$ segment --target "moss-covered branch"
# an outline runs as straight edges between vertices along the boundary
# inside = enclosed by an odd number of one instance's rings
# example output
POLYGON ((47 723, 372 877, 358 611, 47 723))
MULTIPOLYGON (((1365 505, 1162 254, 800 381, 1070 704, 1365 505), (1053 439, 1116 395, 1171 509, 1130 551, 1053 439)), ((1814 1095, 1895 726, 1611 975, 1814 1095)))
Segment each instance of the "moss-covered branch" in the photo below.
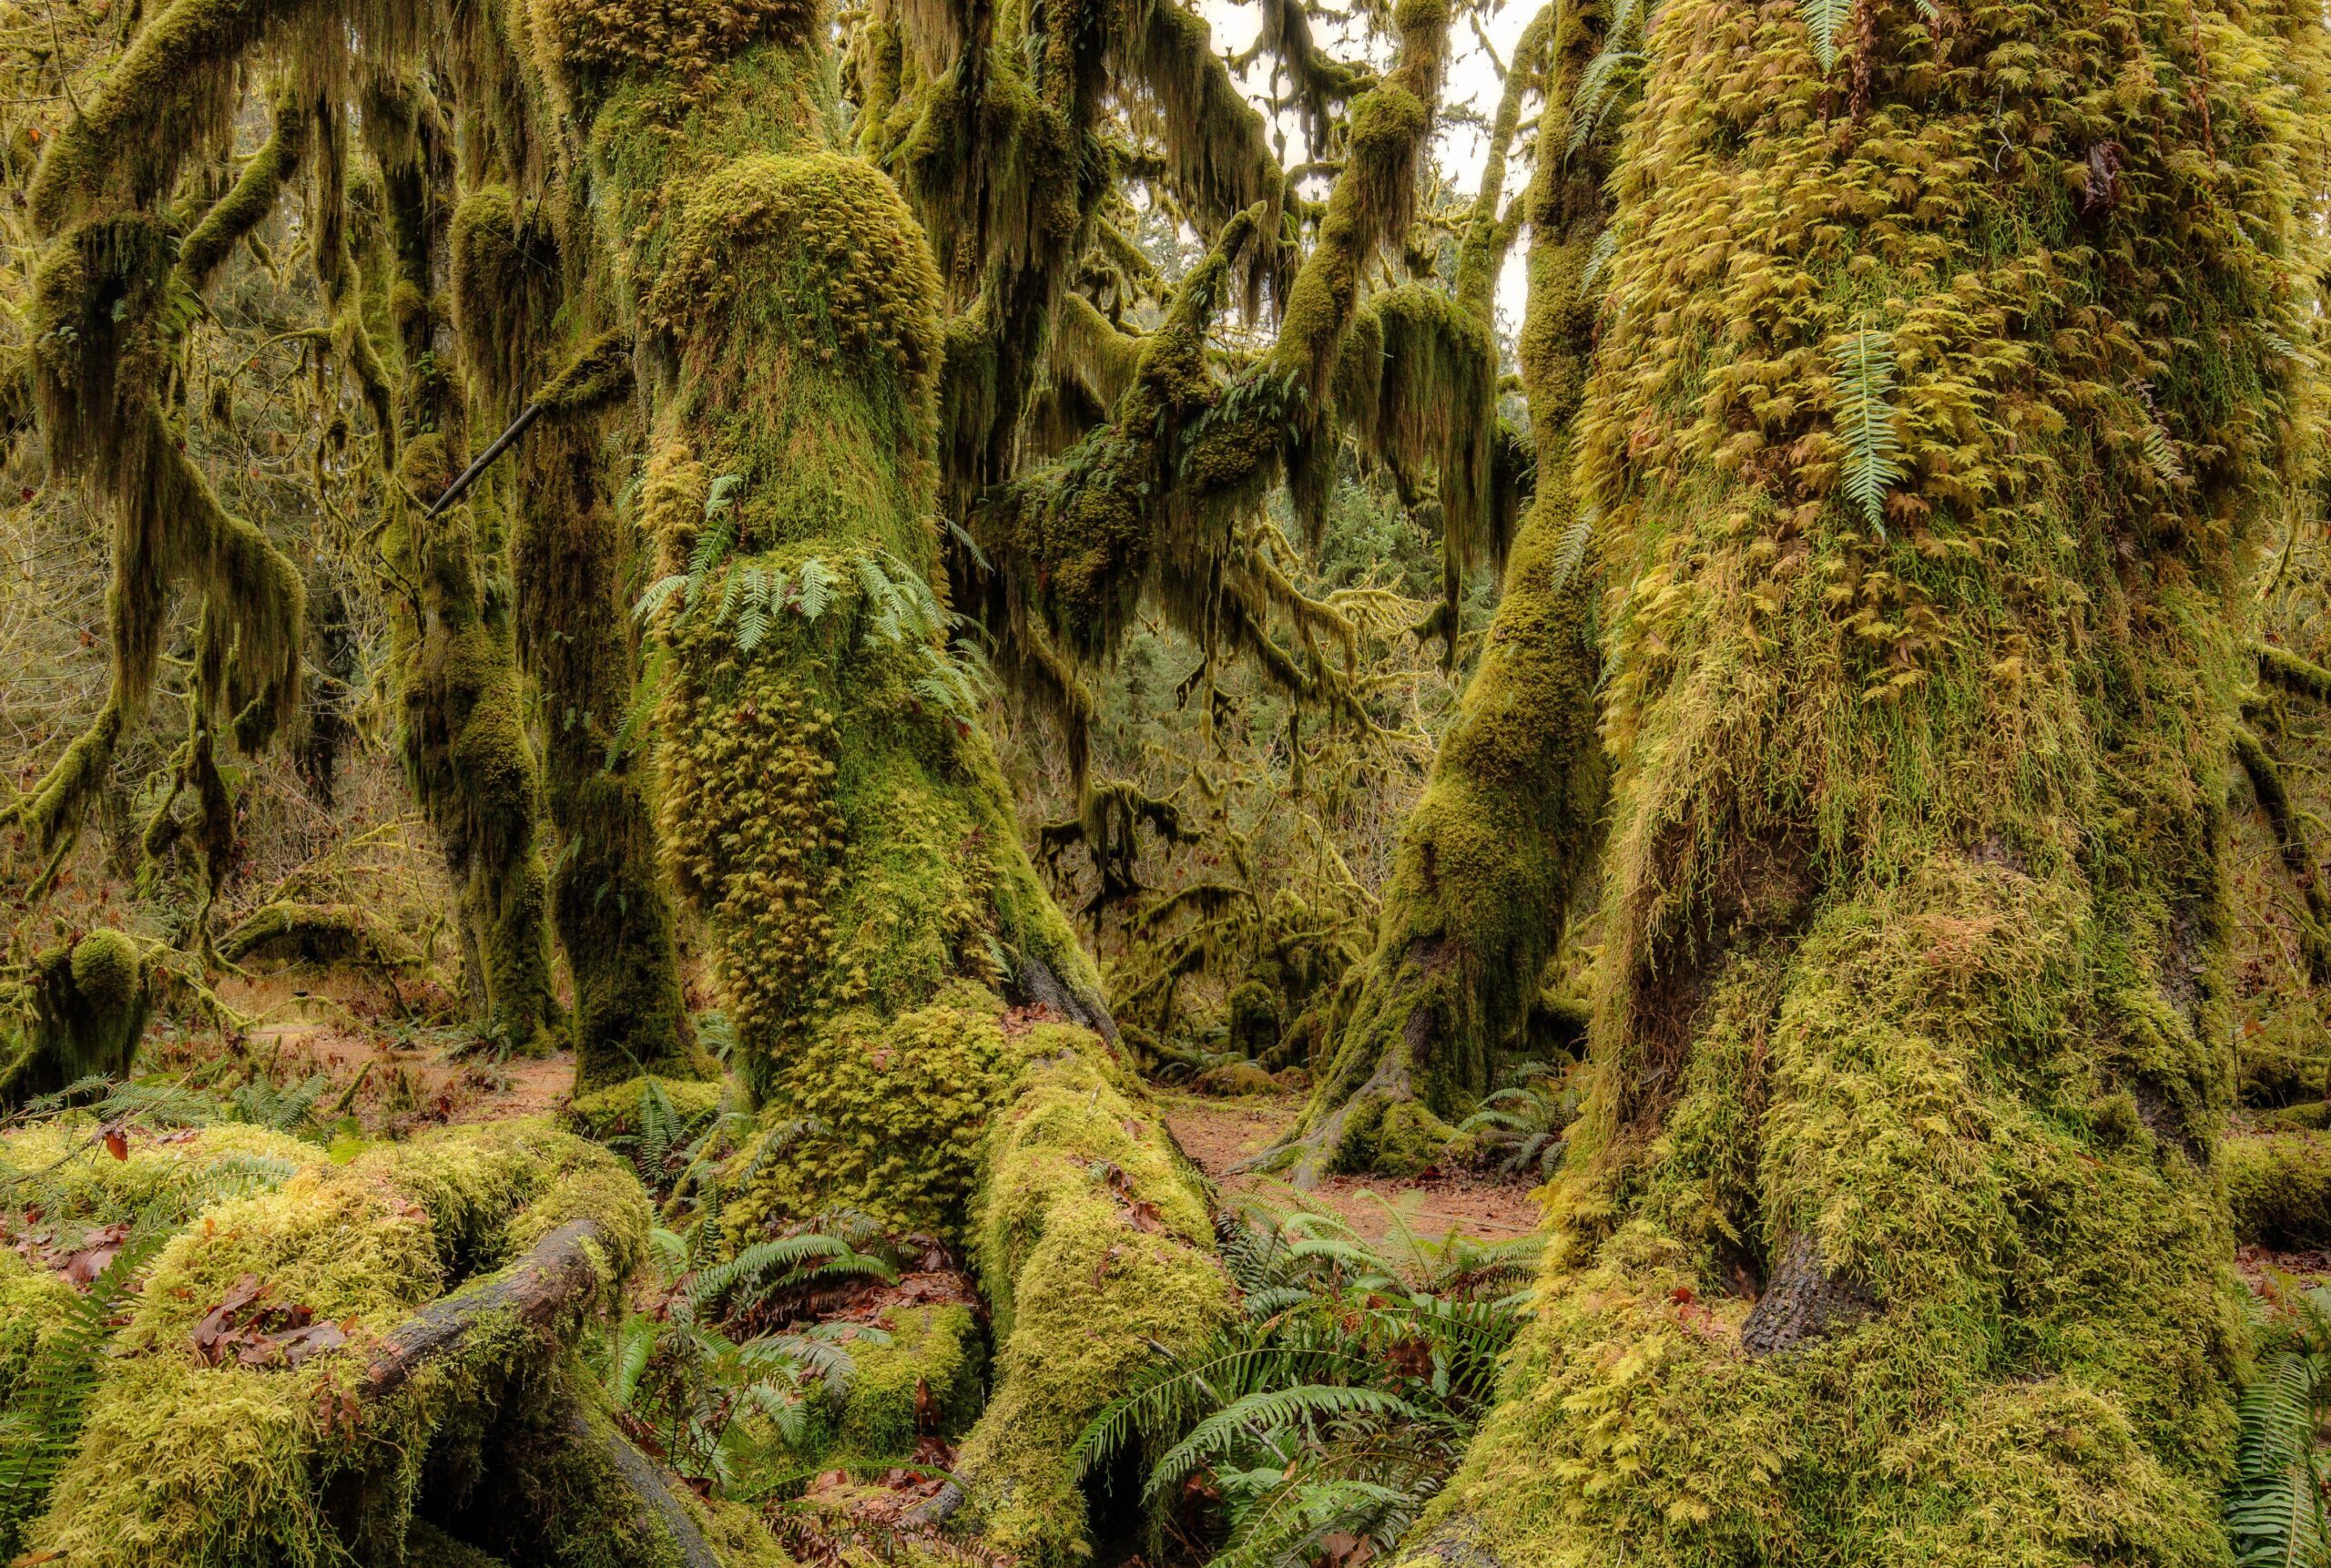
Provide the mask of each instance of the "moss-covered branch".
POLYGON ((2275 645, 2261 643, 2253 646, 2260 677, 2281 689, 2319 702, 2331 703, 2331 671, 2275 645))

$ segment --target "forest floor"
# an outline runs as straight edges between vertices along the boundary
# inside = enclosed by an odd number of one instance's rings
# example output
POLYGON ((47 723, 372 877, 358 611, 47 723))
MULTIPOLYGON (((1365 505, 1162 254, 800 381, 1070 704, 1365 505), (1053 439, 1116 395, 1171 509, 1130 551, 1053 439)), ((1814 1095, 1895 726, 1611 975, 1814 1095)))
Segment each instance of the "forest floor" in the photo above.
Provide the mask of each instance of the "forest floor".
MULTIPOLYGON (((224 981, 219 999, 250 1022, 239 1048, 225 1044, 218 1028, 158 1026, 148 1040, 148 1063, 166 1071, 198 1068, 230 1049, 280 1085, 324 1076, 318 1099, 329 1105, 348 1095, 347 1108, 369 1135, 401 1135, 430 1125, 482 1122, 555 1112, 572 1086, 572 1054, 496 1060, 490 1052, 459 1050, 468 1037, 460 1030, 416 1026, 399 1018, 412 998, 393 996, 362 976, 288 970, 224 981)), ((1452 1232, 1491 1243, 1526 1236, 1537 1229, 1541 1215, 1528 1178, 1434 1173, 1415 1180, 1334 1177, 1301 1192, 1276 1176, 1237 1172, 1233 1166, 1270 1145, 1294 1124, 1304 1105, 1300 1093, 1214 1099, 1161 1087, 1155 1092, 1168 1125, 1186 1154, 1217 1184, 1227 1203, 1247 1199, 1266 1207, 1311 1207, 1331 1213, 1373 1245, 1394 1239, 1404 1227, 1420 1242, 1438 1245, 1452 1232)))
POLYGON ((1294 1124, 1305 1103, 1300 1094, 1213 1099, 1160 1089, 1155 1092, 1168 1126, 1186 1155, 1217 1184, 1227 1202, 1247 1197, 1275 1207, 1305 1205, 1333 1213, 1372 1244, 1380 1244, 1405 1227, 1423 1242, 1440 1243, 1452 1231, 1484 1241, 1502 1241, 1532 1234, 1540 1225, 1541 1212, 1527 1178, 1502 1180, 1469 1175, 1430 1175, 1420 1179, 1330 1177, 1302 1192, 1277 1177, 1234 1171, 1239 1162, 1266 1149, 1294 1124))

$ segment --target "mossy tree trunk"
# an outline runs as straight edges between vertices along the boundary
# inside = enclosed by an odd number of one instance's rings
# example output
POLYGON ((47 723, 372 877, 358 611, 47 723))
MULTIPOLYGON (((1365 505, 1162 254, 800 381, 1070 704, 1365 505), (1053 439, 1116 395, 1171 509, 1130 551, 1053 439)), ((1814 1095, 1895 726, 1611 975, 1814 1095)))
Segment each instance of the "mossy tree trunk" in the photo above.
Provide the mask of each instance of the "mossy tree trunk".
MULTIPOLYGON (((458 470, 468 412, 451 371, 453 341, 441 283, 450 264, 445 188, 452 182, 452 129, 442 110, 416 86, 400 93, 377 88, 368 121, 383 164, 388 224, 372 293, 384 295, 400 379, 392 439, 397 460, 386 548, 393 572, 401 748, 412 789, 439 839, 460 903, 465 975, 482 1006, 484 1032, 515 1052, 533 1054, 555 1046, 565 1022, 552 984, 549 887, 536 833, 543 809, 539 763, 525 725, 504 535, 506 500, 493 492, 430 519, 423 506, 443 492, 458 470)), ((341 337, 357 344, 351 358, 369 355, 361 314, 344 310, 341 337)))
POLYGON ((1654 23, 1646 95, 1615 184, 1619 243, 1577 441, 1608 576, 1606 731, 1615 754, 1588 1108, 1553 1192, 1547 1275, 1501 1404, 1410 1552, 1450 1563, 2216 1563, 2244 1323, 2213 1155, 2233 1088, 2224 996, 2225 809, 2254 542, 2294 473, 2295 370, 2285 350, 2313 305, 2298 119, 2316 92, 2322 19, 2312 7, 2010 4, 1941 11, 1870 0, 1826 73, 1799 7, 1671 0, 1654 23))
POLYGON ((1573 90, 1603 36, 1599 5, 1550 5, 1516 50, 1485 182, 1461 263, 1460 304, 1485 319, 1508 216, 1497 211, 1504 154, 1532 76, 1543 82, 1540 164, 1521 205, 1532 236, 1522 365, 1536 458, 1536 494, 1510 548, 1501 599, 1481 658, 1435 759, 1425 792, 1403 824, 1374 951, 1336 1000, 1314 1096, 1279 1159, 1293 1157, 1298 1181, 1329 1169, 1410 1174, 1437 1160, 1457 1118, 1491 1089, 1501 1049, 1524 1020, 1595 844, 1607 782, 1594 694, 1601 669, 1592 616, 1598 580, 1570 476, 1575 422, 1594 331, 1587 267, 1605 221, 1603 138, 1561 156, 1573 90))
POLYGON ((559 840, 551 871, 555 927, 574 982, 577 1090, 588 1092, 646 1072, 696 1078, 717 1069, 697 1045, 681 993, 672 906, 657 864, 656 828, 637 774, 643 748, 628 719, 635 701, 634 652, 622 590, 636 555, 606 493, 604 444, 606 408, 627 402, 632 389, 629 340, 613 334, 587 340, 573 327, 594 302, 582 265, 595 250, 590 232, 563 233, 565 205, 483 182, 465 195, 455 221, 454 289, 463 349, 483 402, 498 428, 528 405, 543 411, 520 444, 508 487, 514 521, 513 568, 519 652, 541 690, 545 800, 559 840))

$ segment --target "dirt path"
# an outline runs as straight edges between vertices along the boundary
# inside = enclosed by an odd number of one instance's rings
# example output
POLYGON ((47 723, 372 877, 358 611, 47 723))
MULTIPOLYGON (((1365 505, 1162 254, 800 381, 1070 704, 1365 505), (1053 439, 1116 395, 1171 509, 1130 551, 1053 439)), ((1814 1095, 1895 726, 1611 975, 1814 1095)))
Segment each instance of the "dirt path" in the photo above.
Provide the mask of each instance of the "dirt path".
POLYGON ((1230 1166, 1265 1148, 1294 1123, 1303 1103, 1298 1095, 1211 1099, 1159 1092, 1166 1123, 1186 1154, 1219 1185, 1226 1196, 1251 1195, 1266 1200, 1301 1202, 1331 1211, 1373 1244, 1395 1234, 1402 1221, 1423 1241, 1440 1242, 1452 1232, 1493 1242, 1534 1233, 1542 1218, 1529 1183, 1453 1176, 1407 1181, 1333 1176, 1300 1194, 1277 1177, 1232 1174, 1230 1166))

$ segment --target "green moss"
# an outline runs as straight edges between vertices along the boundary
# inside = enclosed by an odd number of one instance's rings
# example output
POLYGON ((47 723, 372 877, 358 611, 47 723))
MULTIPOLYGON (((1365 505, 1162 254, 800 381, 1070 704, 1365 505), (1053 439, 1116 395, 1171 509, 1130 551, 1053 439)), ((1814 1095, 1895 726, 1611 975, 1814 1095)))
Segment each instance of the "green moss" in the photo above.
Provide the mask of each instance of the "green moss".
MULTIPOLYGON (((616 1137, 637 1135, 641 1126, 641 1108, 648 1080, 640 1075, 603 1089, 577 1095, 565 1109, 565 1117, 576 1130, 602 1144, 616 1137)), ((694 1124, 719 1109, 730 1092, 725 1083, 686 1079, 667 1080, 656 1080, 682 1122, 694 1124)))
POLYGON ((928 1407, 931 1434, 952 1441, 971 1426, 981 1406, 984 1339, 971 1307, 961 1304, 896 1308, 884 1314, 891 1337, 890 1344, 852 1346, 855 1370, 838 1433, 842 1451, 860 1461, 904 1460, 912 1457, 928 1407))
POLYGON ((2218 1145, 2218 1161, 2233 1217, 2234 1232, 2237 1241, 2283 1250, 2331 1246, 2331 1137, 2309 1129, 2228 1137, 2218 1145))
POLYGON ((1184 1348, 1204 1338, 1229 1308, 1230 1286, 1212 1255, 1208 1213, 1156 1122, 1139 1115, 1125 1072, 1082 1031, 1043 1024, 1013 1043, 1020 1060, 1011 1101, 988 1129, 976 1209, 975 1259, 992 1307, 998 1348, 995 1389, 987 1410, 962 1449, 957 1469, 991 1547, 1040 1563, 1059 1564, 1086 1552, 1084 1501, 1068 1474, 1067 1453, 1080 1430, 1155 1356, 1153 1344, 1184 1348))
MULTIPOLYGON (((106 1365, 82 1441, 30 1536, 32 1548, 100 1565, 331 1562, 351 1543, 403 1540, 417 1484, 436 1444, 463 1441, 504 1385, 524 1377, 558 1341, 484 1327, 389 1401, 356 1411, 343 1403, 364 1367, 361 1348, 464 1278, 488 1274, 558 1222, 588 1212, 605 1227, 604 1301, 644 1251, 648 1215, 643 1195, 610 1155, 538 1123, 447 1130, 365 1154, 351 1165, 310 1164, 273 1191, 214 1207, 166 1247, 106 1365), (278 1304, 301 1303, 346 1331, 358 1350, 314 1357, 290 1371, 201 1365, 186 1348, 194 1326, 248 1275, 278 1304)), ((95 1167, 129 1184, 151 1179, 133 1162, 95 1167)))
POLYGON ((184 1131, 167 1143, 142 1128, 128 1128, 124 1156, 118 1161, 90 1145, 91 1125, 80 1116, 51 1120, 0 1138, 0 1156, 15 1172, 44 1172, 36 1187, 44 1214, 59 1222, 101 1226, 136 1219, 157 1204, 188 1215, 218 1202, 271 1189, 293 1175, 326 1163, 326 1152, 313 1143, 257 1126, 228 1123, 184 1131))

